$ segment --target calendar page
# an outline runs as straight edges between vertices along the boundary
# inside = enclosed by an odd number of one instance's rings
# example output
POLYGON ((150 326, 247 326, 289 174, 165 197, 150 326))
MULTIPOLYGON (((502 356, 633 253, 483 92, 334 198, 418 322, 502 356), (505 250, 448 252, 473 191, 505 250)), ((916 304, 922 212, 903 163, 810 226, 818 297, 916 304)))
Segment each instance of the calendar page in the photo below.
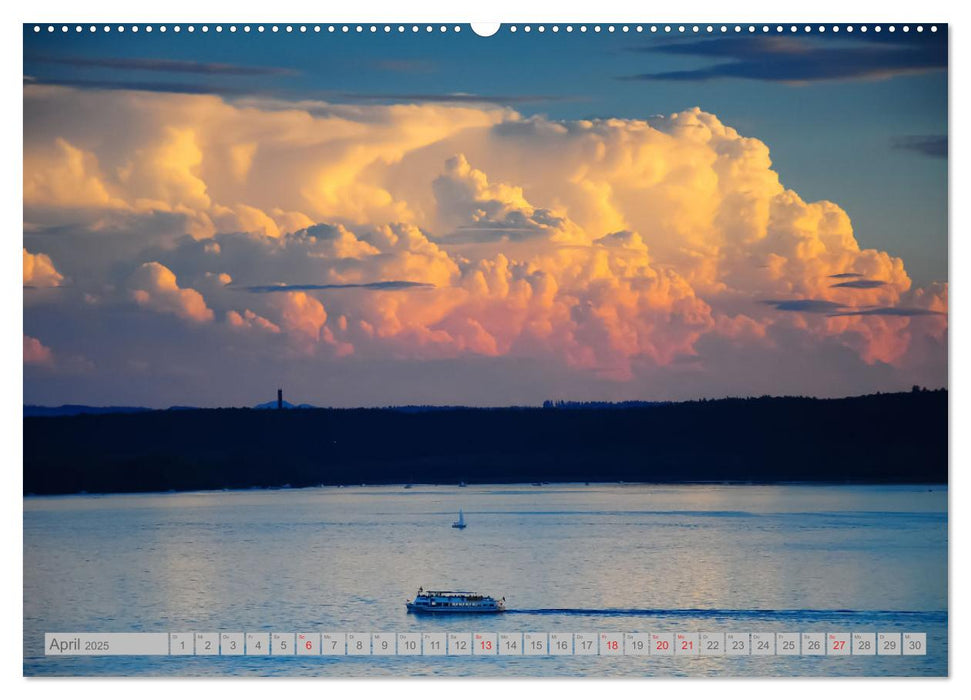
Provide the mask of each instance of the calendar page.
POLYGON ((27 23, 23 25, 23 670, 24 676, 615 677, 948 676, 948 25, 944 23, 231 23, 27 23))

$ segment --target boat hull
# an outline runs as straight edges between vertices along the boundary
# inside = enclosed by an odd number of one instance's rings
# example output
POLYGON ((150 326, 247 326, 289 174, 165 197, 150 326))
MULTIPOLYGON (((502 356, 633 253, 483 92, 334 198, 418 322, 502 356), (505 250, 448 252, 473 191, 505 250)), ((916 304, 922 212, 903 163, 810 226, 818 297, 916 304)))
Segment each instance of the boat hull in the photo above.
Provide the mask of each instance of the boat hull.
POLYGON ((440 606, 430 606, 408 602, 406 605, 408 613, 419 614, 448 615, 491 614, 496 614, 504 612, 504 608, 498 607, 455 607, 439 605, 440 606))

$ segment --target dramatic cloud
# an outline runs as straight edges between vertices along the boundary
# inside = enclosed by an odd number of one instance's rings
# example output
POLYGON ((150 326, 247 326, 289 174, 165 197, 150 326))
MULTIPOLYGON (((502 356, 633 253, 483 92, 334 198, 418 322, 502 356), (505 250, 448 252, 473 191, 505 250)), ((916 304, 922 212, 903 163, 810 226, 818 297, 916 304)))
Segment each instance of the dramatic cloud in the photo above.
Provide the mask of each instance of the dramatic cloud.
POLYGON ((170 313, 187 320, 200 323, 211 321, 213 317, 213 311, 207 307, 205 301, 200 293, 193 289, 178 287, 176 276, 172 271, 157 262, 149 262, 141 265, 133 274, 129 281, 132 292, 132 298, 141 306, 162 313, 170 313))
POLYGON ((23 253, 23 285, 29 287, 58 287, 65 278, 56 270, 50 257, 44 254, 30 254, 25 247, 23 253))
POLYGON ((160 313, 179 316, 184 336, 158 339, 205 363, 230 351, 255 362, 321 363, 332 369, 405 363, 533 362, 590 382, 619 383, 657 377, 720 376, 732 357, 769 356, 796 376, 808 358, 836 356, 846 377, 879 365, 908 385, 939 375, 946 382, 947 285, 914 288, 901 259, 884 251, 861 248, 847 214, 835 202, 808 202, 782 184, 765 145, 696 108, 663 117, 566 121, 524 117, 509 109, 473 104, 358 105, 107 91, 33 85, 25 87, 25 238, 34 256, 51 255, 72 287, 64 303, 107 335, 123 333, 135 300, 143 329, 160 313))
POLYGON ((633 51, 708 58, 719 62, 703 68, 637 74, 621 78, 626 80, 693 81, 733 78, 792 83, 804 83, 829 80, 872 80, 945 69, 947 65, 947 45, 945 36, 928 34, 924 36, 896 40, 887 38, 867 39, 862 34, 854 38, 771 36, 720 37, 658 43, 634 48, 633 51))

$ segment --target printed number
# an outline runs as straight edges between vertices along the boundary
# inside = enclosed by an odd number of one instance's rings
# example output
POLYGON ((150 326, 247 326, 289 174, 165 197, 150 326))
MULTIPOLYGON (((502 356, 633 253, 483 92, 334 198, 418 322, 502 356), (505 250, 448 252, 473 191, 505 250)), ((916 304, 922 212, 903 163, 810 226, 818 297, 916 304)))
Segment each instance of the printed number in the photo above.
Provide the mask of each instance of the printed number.
POLYGON ((767 650, 769 649, 769 645, 767 641, 758 641, 757 644, 757 650, 767 650))
POLYGON ((568 646, 568 645, 567 641, 563 640, 561 640, 556 642, 556 646, 558 650, 567 650, 568 646))
POLYGON ((640 640, 632 640, 630 643, 633 649, 638 650, 642 650, 643 648, 643 642, 640 640))
POLYGON ((430 640, 430 645, 431 649, 436 650, 440 649, 440 642, 437 640, 432 640, 431 642, 430 640))
POLYGON ((208 639, 205 643, 205 650, 209 651, 210 649, 211 651, 211 641, 209 640, 208 639))
POLYGON ((884 649, 887 650, 892 650, 896 649, 896 645, 895 641, 891 640, 885 640, 884 643, 884 649))
POLYGON ((809 640, 808 643, 808 649, 811 650, 819 650, 820 648, 820 642, 817 640, 809 640))
POLYGON ((416 648, 416 642, 412 640, 409 640, 405 641, 405 648, 408 650, 415 650, 416 648))
POLYGON ((588 650, 592 648, 592 641, 588 640, 584 640, 580 642, 581 646, 581 649, 588 650))
POLYGON ((381 644, 381 649, 383 650, 387 650, 389 645, 387 641, 382 641, 381 644))
POLYGON ((464 640, 456 640, 456 646, 458 650, 465 650, 467 647, 467 642, 464 640))
POLYGON ((282 650, 286 650, 287 649, 287 645, 286 641, 281 640, 281 648, 282 650))
POLYGON ((312 641, 308 640, 305 644, 305 647, 307 650, 311 650, 312 648, 312 641))
POLYGON ((707 643, 707 650, 716 650, 719 648, 719 644, 717 640, 708 640, 707 643))
POLYGON ((917 640, 908 640, 908 648, 911 650, 921 650, 922 646, 921 642, 917 640))
POLYGON ((539 640, 535 640, 531 642, 531 649, 535 650, 539 650, 543 648, 543 643, 539 640))
POLYGON ((506 643, 506 648, 509 649, 513 649, 513 650, 517 648, 517 644, 515 640, 507 640, 506 643))
POLYGON ((869 640, 862 640, 861 642, 860 640, 858 647, 862 650, 868 650, 871 648, 871 644, 869 640))
POLYGON ((793 640, 784 640, 782 646, 783 650, 795 650, 795 644, 793 640))
POLYGON ((337 648, 338 643, 336 640, 332 640, 331 642, 332 646, 332 650, 337 648))
POLYGON ((656 650, 669 650, 669 642, 665 640, 657 640, 656 650))
POLYGON ((607 646, 608 650, 618 650, 619 646, 619 645, 618 641, 613 640, 607 642, 607 646))
POLYGON ((482 640, 481 643, 481 648, 485 650, 491 650, 492 648, 492 644, 491 640, 482 640))
POLYGON ((358 650, 362 650, 363 648, 363 642, 359 640, 359 641, 356 642, 356 649, 358 650))
POLYGON ((255 645, 255 647, 257 650, 261 650, 262 649, 261 642, 257 641, 255 645))
POLYGON ((735 650, 743 650, 745 645, 743 641, 739 640, 735 640, 732 644, 732 649, 735 650))
POLYGON ((845 641, 843 640, 834 640, 833 643, 833 649, 836 650, 843 650, 845 646, 845 641))
POLYGON ((230 643, 230 648, 231 650, 235 650, 237 648, 237 644, 234 639, 230 643))
POLYGON ((184 641, 181 641, 180 643, 180 647, 183 651, 185 647, 185 645, 184 641))

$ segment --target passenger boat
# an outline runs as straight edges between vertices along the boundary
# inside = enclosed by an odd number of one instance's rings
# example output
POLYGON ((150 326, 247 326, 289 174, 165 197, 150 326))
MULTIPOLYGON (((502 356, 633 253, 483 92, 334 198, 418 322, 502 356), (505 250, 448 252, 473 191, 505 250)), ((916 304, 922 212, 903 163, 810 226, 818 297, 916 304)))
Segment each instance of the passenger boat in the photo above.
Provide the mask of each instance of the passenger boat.
POLYGON ((429 613, 500 613, 505 611, 505 599, 496 600, 494 597, 472 592, 452 591, 425 591, 420 587, 414 600, 406 602, 407 612, 420 614, 429 613))
POLYGON ((459 512, 459 517, 458 521, 453 522, 452 527, 458 529, 466 529, 467 525, 464 519, 464 515, 461 508, 459 512))

